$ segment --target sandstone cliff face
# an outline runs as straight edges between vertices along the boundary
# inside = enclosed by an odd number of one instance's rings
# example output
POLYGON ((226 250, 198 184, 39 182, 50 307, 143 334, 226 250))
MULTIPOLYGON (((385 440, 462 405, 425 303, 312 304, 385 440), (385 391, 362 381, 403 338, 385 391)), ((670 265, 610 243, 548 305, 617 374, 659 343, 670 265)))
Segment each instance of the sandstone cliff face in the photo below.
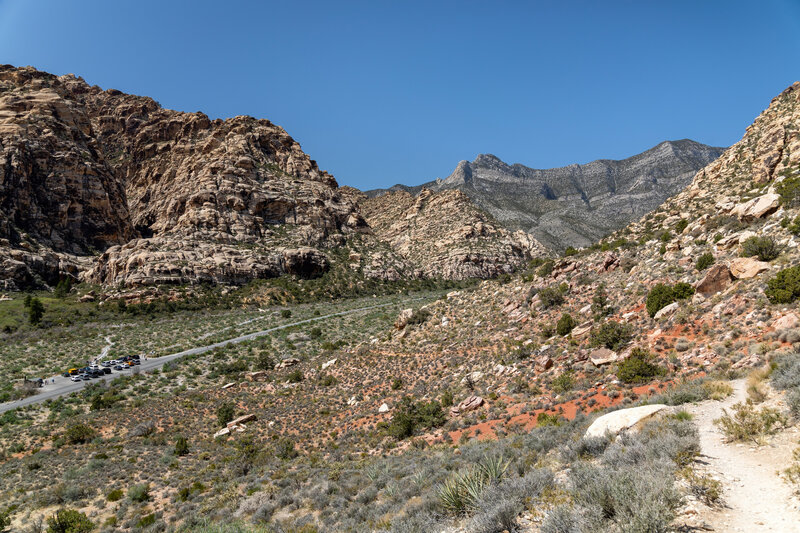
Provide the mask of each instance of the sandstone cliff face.
POLYGON ((25 284, 40 276, 47 281, 65 272, 84 271, 83 278, 92 282, 132 285, 166 282, 177 283, 203 281, 234 283, 288 272, 314 276, 326 268, 325 255, 307 250, 342 244, 348 233, 369 231, 350 196, 340 194, 335 178, 320 170, 283 129, 264 120, 241 116, 226 120, 211 120, 201 113, 191 114, 162 109, 154 100, 90 86, 75 76, 54 76, 31 69, 2 66, 0 70, 0 218, 0 259, 5 278, 25 284), (85 255, 103 251, 88 271, 85 255))
MULTIPOLYGON (((550 249, 562 250, 568 246, 587 246, 657 207, 667 198, 687 186, 696 172, 719 156, 724 149, 706 146, 689 140, 662 143, 643 153, 621 161, 600 160, 585 164, 545 170, 534 169, 519 164, 509 165, 492 155, 479 155, 473 162, 461 161, 449 177, 417 187, 394 187, 417 194, 423 187, 435 190, 459 189, 508 228, 525 230, 550 249)), ((368 196, 382 194, 385 190, 367 191, 368 196)))
POLYGON ((546 250, 527 233, 508 231, 472 203, 466 195, 454 189, 435 193, 426 189, 416 197, 406 192, 394 192, 370 199, 364 198, 360 205, 366 219, 378 239, 385 242, 414 268, 417 275, 424 277, 444 277, 449 279, 488 278, 511 272, 524 265, 533 257, 547 254, 546 250))

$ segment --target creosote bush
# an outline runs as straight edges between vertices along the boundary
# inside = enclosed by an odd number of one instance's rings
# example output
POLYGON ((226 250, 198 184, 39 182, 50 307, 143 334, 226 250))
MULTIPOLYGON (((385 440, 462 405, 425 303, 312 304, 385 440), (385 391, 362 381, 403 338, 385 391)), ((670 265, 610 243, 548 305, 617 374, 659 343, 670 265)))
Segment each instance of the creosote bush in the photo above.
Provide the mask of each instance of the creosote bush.
POLYGON ((800 295, 800 264, 789 268, 783 269, 767 282, 767 287, 765 290, 765 294, 771 303, 785 304, 794 302, 800 295))
POLYGON ((568 313, 563 313, 557 323, 556 327, 556 331, 559 335, 563 336, 567 336, 574 329, 577 324, 573 317, 568 313))
POLYGON ((632 339, 632 331, 629 326, 615 321, 608 321, 596 328, 592 328, 591 335, 591 347, 605 347, 611 350, 618 350, 626 345, 632 339))
POLYGON ((640 383, 649 381, 655 377, 665 375, 666 369, 650 362, 653 357, 650 352, 642 348, 637 347, 632 350, 630 356, 618 364, 617 375, 620 380, 626 383, 640 383))
POLYGON ((659 310, 676 301, 690 298, 694 293, 694 287, 687 283, 683 282, 679 282, 672 286, 661 283, 655 285, 648 293, 646 301, 646 306, 648 313, 651 318, 655 316, 659 310))
POLYGON ((47 520, 47 533, 87 533, 95 529, 95 525, 84 513, 71 509, 63 509, 58 511, 47 520))
POLYGON ((446 420, 446 416, 439 402, 435 400, 428 402, 415 402, 410 396, 406 396, 402 400, 400 404, 396 409, 394 414, 390 422, 385 428, 389 434, 398 440, 402 440, 415 434, 418 429, 430 429, 441 426, 446 420))
POLYGON ((538 294, 542 307, 546 309, 558 306, 564 303, 565 300, 563 292, 557 286, 552 286, 541 290, 538 294))
POLYGON ((780 248, 777 243, 773 238, 769 237, 751 236, 742 244, 741 257, 750 257, 757 256, 760 261, 771 261, 780 255, 780 248))
POLYGON ((706 252, 700 256, 696 262, 695 266, 698 271, 702 271, 706 269, 712 265, 715 261, 714 256, 710 252, 706 252))

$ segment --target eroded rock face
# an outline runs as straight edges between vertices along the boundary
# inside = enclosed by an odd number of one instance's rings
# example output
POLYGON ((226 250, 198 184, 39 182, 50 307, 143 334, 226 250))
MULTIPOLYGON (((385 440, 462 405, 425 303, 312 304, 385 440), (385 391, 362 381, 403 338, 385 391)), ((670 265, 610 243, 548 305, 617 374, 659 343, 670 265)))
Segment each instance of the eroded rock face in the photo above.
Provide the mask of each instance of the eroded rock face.
POLYGON ((732 280, 732 276, 730 270, 727 265, 721 264, 710 267, 704 278, 697 283, 695 287, 698 293, 707 296, 724 290, 732 280))
POLYGON ((487 214, 473 204, 468 197, 459 191, 452 190, 436 193, 425 189, 417 197, 405 192, 396 192, 369 199, 363 197, 359 205, 376 237, 387 244, 423 277, 443 277, 448 279, 489 278, 514 271, 535 256, 547 255, 547 250, 525 232, 510 232, 498 224, 487 214))
POLYGON ((734 258, 730 263, 730 271, 732 276, 737 279, 747 279, 752 278, 763 272, 770 270, 770 266, 769 263, 760 261, 756 259, 748 257, 734 258))
POLYGON ((668 409, 667 405, 659 404, 653 404, 633 408, 623 409, 609 413, 598 418, 592 423, 585 433, 585 437, 590 438, 598 438, 603 437, 608 434, 612 436, 624 431, 629 431, 638 429, 645 421, 651 418, 658 413, 668 409))
POLYGON ((342 235, 369 231, 351 195, 342 193, 333 177, 319 168, 284 130, 268 121, 241 116, 226 120, 211 120, 203 113, 183 113, 161 108, 154 100, 92 86, 73 76, 55 76, 32 69, 0 66, 0 235, 0 268, 5 277, 24 285, 82 271, 87 281, 129 285, 168 282, 210 281, 232 283, 289 273, 313 278, 328 268, 323 249, 342 243, 342 235), (104 251, 92 269, 80 258, 104 251))
MULTIPOLYGON (((657 207, 666 199, 690 184, 695 173, 720 156, 725 149, 708 146, 689 140, 663 142, 647 151, 623 160, 599 160, 584 164, 551 169, 535 169, 519 164, 508 165, 492 154, 481 154, 473 162, 461 161, 449 177, 414 187, 398 185, 387 191, 401 190, 417 195, 424 188, 436 191, 455 189, 460 190, 507 228, 514 230, 524 230, 550 249, 562 250, 568 246, 587 246, 657 207)), ((366 191, 369 196, 383 195, 387 190, 366 191)))

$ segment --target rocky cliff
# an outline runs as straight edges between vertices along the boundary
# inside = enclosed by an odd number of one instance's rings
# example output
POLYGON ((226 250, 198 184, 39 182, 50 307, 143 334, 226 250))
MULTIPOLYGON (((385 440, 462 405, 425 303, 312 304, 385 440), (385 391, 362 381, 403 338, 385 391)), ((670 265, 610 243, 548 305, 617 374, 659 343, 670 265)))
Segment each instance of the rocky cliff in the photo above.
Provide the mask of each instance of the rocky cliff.
MULTIPOLYGON (((492 155, 479 155, 473 162, 461 161, 449 177, 416 187, 395 186, 393 190, 404 190, 417 195, 423 187, 436 191, 458 188, 506 227, 531 233, 538 241, 552 249, 562 250, 568 246, 586 246, 659 206, 663 201, 688 185, 696 172, 718 157, 724 149, 707 146, 690 140, 664 142, 647 151, 624 160, 599 160, 584 164, 544 170, 530 168, 519 164, 509 165, 492 155)), ((368 197, 384 194, 385 190, 367 191, 368 197)))
POLYGON ((161 108, 154 100, 92 86, 73 76, 55 76, 29 68, 0 67, 0 165, 3 169, 0 185, 0 260, 6 285, 49 281, 69 271, 93 282, 128 285, 206 281, 234 283, 288 272, 312 276, 326 269, 326 259, 319 249, 342 244, 347 234, 369 230, 349 196, 340 194, 335 178, 320 170, 283 129, 267 121, 241 116, 226 120, 211 120, 202 113, 183 113, 161 108))
POLYGON ((466 195, 457 190, 448 190, 436 193, 424 188, 416 197, 402 190, 371 198, 364 197, 360 204, 361 210, 377 238, 386 243, 415 269, 419 277, 443 277, 448 279, 489 278, 514 271, 534 257, 546 255, 547 251, 531 236, 521 231, 513 232, 505 229, 489 215, 474 205, 466 195))

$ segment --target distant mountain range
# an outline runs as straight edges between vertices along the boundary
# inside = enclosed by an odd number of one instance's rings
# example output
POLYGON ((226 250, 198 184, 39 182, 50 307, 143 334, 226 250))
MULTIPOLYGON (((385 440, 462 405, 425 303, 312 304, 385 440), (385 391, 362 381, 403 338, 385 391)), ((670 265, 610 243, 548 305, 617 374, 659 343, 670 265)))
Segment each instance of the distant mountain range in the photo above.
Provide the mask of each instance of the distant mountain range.
POLYGON ((569 246, 587 246, 656 208, 688 185, 698 171, 719 157, 725 149, 686 140, 666 141, 642 153, 623 160, 597 160, 583 165, 575 164, 555 169, 535 169, 519 164, 508 165, 492 154, 481 154, 472 162, 460 161, 450 176, 416 186, 396 185, 390 188, 366 191, 367 197, 376 197, 391 191, 402 190, 416 195, 425 188, 435 191, 459 189, 509 229, 526 231, 547 247, 556 250, 562 250, 569 246))

